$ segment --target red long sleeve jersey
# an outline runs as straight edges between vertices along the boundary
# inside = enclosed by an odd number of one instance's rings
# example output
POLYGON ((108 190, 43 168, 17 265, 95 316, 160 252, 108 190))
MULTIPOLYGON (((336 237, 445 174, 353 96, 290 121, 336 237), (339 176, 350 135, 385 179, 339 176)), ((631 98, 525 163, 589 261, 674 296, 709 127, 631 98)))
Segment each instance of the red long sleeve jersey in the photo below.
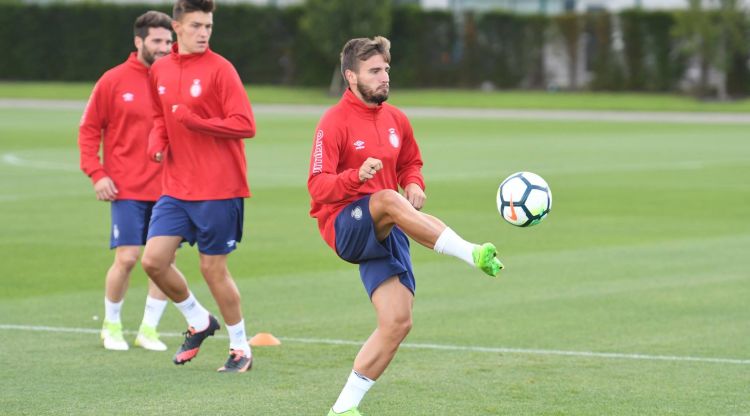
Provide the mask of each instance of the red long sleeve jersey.
POLYGON ((215 200, 251 196, 246 175, 246 161, 243 138, 252 138, 255 134, 255 124, 250 103, 239 76, 230 62, 210 50, 197 54, 179 55, 176 42, 170 55, 157 61, 151 68, 151 84, 155 115, 153 128, 149 137, 148 155, 151 160, 158 151, 163 153, 162 193, 183 200, 215 200))
POLYGON ((423 164, 418 146, 414 138, 411 126, 406 116, 398 109, 385 103, 374 108, 366 106, 351 90, 347 90, 338 104, 327 111, 319 122, 314 139, 308 182, 308 189, 312 198, 310 216, 317 218, 319 229, 324 240, 335 250, 335 218, 346 205, 362 197, 384 189, 398 190, 398 185, 403 188, 412 182, 425 189, 424 181, 421 170, 423 164), (380 159, 384 166, 373 178, 363 183, 359 179, 358 170, 368 157, 380 159))
POLYGON ((147 146, 149 132, 152 126, 153 118, 147 67, 138 60, 133 52, 125 62, 107 71, 96 83, 81 120, 78 139, 80 155, 80 167, 91 179, 93 183, 107 176, 113 180, 119 192, 116 198, 148 201, 154 201, 161 195, 161 184, 159 178, 161 166, 149 162, 145 154, 147 146), (101 160, 99 156, 100 145, 103 147, 101 160))

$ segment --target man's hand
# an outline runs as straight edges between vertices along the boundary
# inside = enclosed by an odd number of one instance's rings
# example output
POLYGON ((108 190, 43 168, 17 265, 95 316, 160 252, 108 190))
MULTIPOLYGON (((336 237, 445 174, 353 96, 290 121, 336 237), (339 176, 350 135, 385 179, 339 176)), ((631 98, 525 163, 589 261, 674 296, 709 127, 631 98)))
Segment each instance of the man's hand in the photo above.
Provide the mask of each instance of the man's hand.
POLYGON ((359 169, 358 173, 360 182, 365 182, 370 179, 373 178, 377 171, 381 170, 383 167, 382 163, 379 159, 371 158, 367 158, 359 169))
POLYGON ((426 199, 426 195, 422 189, 415 183, 409 183, 404 189, 404 196, 415 209, 421 210, 424 205, 426 199))
POLYGON ((94 189, 98 200, 103 201, 114 201, 116 198, 118 192, 119 192, 111 178, 107 177, 103 177, 94 184, 94 189))
POLYGON ((176 104, 172 105, 172 114, 173 112, 175 118, 178 122, 182 123, 187 116, 190 112, 189 108, 186 105, 182 104, 176 104))

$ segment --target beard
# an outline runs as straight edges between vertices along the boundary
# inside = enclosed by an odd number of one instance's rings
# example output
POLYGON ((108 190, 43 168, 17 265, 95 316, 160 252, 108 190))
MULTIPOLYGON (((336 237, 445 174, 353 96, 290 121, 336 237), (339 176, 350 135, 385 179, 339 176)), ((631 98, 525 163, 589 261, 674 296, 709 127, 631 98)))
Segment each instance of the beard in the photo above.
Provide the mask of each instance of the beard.
POLYGON ((144 47, 142 51, 142 56, 144 61, 148 63, 149 66, 153 64, 157 59, 162 57, 166 55, 156 52, 158 53, 153 53, 146 48, 144 47))
POLYGON ((357 84, 357 89, 360 93, 365 101, 372 104, 380 105, 388 99, 388 93, 389 91, 387 86, 381 86, 376 89, 372 89, 365 86, 361 84, 357 84))

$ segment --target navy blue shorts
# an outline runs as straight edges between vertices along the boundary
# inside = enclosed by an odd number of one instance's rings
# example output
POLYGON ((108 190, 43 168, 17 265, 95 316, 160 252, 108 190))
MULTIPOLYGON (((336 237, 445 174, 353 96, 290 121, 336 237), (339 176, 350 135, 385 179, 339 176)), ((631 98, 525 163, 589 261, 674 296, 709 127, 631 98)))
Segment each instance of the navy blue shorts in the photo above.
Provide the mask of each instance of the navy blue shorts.
POLYGON ((236 249, 237 244, 241 241, 242 235, 244 212, 244 200, 240 198, 200 201, 186 201, 163 195, 155 204, 148 232, 148 239, 158 236, 180 236, 191 245, 198 243, 199 253, 210 255, 220 255, 227 254, 236 249))
POLYGON ((370 196, 368 195, 350 204, 339 213, 335 221, 336 249, 338 256, 345 260, 359 265, 361 279, 370 298, 378 286, 392 276, 398 276, 400 282, 415 294, 415 280, 412 268, 409 248, 410 246, 408 238, 398 227, 394 226, 390 234, 381 243, 377 239, 375 229, 369 209, 370 196))
POLYGON ((122 200, 116 200, 111 203, 111 225, 110 250, 120 246, 140 246, 145 245, 147 239, 148 227, 155 202, 149 201, 122 200))

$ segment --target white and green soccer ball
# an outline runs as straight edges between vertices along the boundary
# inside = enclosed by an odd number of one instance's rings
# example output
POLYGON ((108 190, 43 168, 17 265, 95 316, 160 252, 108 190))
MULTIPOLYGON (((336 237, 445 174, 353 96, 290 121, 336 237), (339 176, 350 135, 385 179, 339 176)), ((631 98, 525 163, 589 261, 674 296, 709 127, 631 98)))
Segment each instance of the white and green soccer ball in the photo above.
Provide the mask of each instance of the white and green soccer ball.
POLYGON ((497 208, 503 219, 514 226, 527 227, 540 223, 549 213, 552 206, 552 195, 548 184, 542 177, 530 172, 518 172, 511 175, 502 182, 498 189, 496 198, 497 208))

